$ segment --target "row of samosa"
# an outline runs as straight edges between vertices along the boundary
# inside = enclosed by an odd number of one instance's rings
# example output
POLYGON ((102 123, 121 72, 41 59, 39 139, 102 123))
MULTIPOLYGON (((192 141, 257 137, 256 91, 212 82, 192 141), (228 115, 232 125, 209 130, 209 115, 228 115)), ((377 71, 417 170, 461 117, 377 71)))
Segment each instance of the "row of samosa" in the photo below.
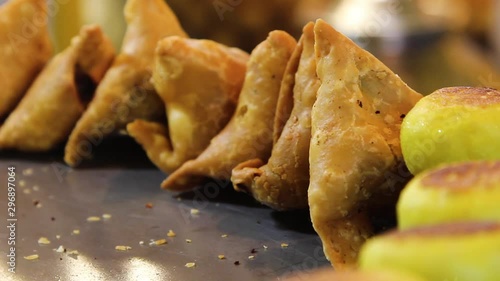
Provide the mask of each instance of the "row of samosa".
MULTIPOLYGON (((372 217, 393 207, 402 183, 396 184, 391 176, 397 174, 403 162, 399 141, 400 124, 405 115, 421 97, 378 60, 321 20, 306 25, 298 42, 284 31, 274 31, 249 54, 209 40, 189 39, 169 7, 161 0, 128 0, 124 11, 128 25, 121 52, 116 57, 109 41, 98 26, 84 27, 68 48, 54 57, 40 73, 22 100, 0 129, 0 148, 27 151, 47 151, 66 141, 65 162, 74 167, 92 155, 92 148, 106 137, 124 129, 144 148, 151 160, 163 171, 171 175, 161 184, 163 188, 178 191, 190 190, 212 178, 232 181, 235 189, 249 193, 260 202, 279 210, 310 208, 313 225, 323 241, 325 253, 335 267, 342 268, 354 264, 361 244, 373 234, 372 217)), ((39 35, 17 51, 33 58, 9 70, 23 72, 6 81, 8 70, 0 69, 5 93, 0 100, 0 114, 6 115, 50 56, 47 33, 42 27, 39 35)), ((12 0, 0 9, 1 17, 25 4, 44 10, 43 0, 12 0)), ((17 30, 15 18, 0 30, 0 40, 6 40, 5 30, 17 30)), ((18 57, 2 49, 0 56, 13 60, 18 57)))

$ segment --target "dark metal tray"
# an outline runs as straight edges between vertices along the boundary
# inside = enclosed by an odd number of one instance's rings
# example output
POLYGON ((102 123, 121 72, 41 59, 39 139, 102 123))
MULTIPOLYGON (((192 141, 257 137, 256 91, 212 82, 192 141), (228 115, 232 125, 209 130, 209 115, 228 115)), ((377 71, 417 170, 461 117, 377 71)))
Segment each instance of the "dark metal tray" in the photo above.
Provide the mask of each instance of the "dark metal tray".
POLYGON ((274 280, 290 273, 328 265, 322 251, 321 242, 313 230, 307 212, 278 213, 260 205, 244 194, 234 192, 230 185, 217 188, 201 188, 193 192, 178 195, 161 190, 159 186, 165 175, 150 164, 140 149, 128 139, 121 139, 97 147, 96 159, 81 169, 73 170, 61 163, 62 151, 44 155, 31 155, 4 152, 0 154, 0 180, 3 187, 0 200, 3 225, 7 225, 7 169, 11 166, 16 167, 16 274, 9 273, 6 264, 9 251, 8 240, 9 230, 4 226, 0 228, 1 280, 219 280, 274 280), (88 223, 86 218, 110 213, 111 219, 88 223), (61 245, 68 250, 77 250, 79 255, 70 255, 53 251, 61 245), (151 239, 166 239, 168 244, 157 246, 149 246, 151 239), (48 245, 38 245, 39 237, 46 237, 52 242, 48 245), (127 252, 114 250, 117 245, 132 246, 127 252), (38 260, 25 260, 24 256, 39 254, 38 260), (167 232, 171 229, 176 233, 176 237, 167 237, 167 232), (193 261, 197 266, 189 268, 184 265, 193 261), (191 214, 191 209, 200 210, 198 215, 191 214), (219 259, 217 255, 225 255, 225 259, 219 259), (73 230, 79 230, 80 234, 73 234, 73 230), (150 202, 153 208, 145 207, 150 202))

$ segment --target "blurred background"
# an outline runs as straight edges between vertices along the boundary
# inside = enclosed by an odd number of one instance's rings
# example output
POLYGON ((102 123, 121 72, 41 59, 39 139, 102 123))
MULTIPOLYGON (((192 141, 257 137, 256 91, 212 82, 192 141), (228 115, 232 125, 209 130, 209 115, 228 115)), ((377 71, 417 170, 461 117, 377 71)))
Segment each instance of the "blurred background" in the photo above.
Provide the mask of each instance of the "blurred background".
MULTIPOLYGON (((500 87, 500 0, 167 0, 170 5, 191 37, 211 39, 249 51, 266 37, 269 31, 276 29, 283 29, 298 38, 305 23, 321 17, 376 56, 402 77, 411 86, 422 93, 427 94, 440 87, 462 85, 500 87)), ((83 23, 100 23, 118 48, 126 27, 122 11, 126 0, 48 0, 52 8, 57 11, 51 21, 51 26, 57 50, 65 48, 69 43, 70 38, 76 34, 83 23)))

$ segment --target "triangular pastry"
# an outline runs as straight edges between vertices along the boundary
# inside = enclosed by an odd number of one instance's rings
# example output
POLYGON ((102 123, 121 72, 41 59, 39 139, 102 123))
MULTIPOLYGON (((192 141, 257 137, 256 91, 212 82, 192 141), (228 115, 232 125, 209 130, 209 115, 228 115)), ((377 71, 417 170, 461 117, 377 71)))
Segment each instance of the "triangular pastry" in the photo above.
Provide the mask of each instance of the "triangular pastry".
POLYGON ((273 124, 280 86, 287 63, 296 45, 296 40, 283 31, 272 31, 267 39, 256 47, 250 56, 244 83, 235 113, 225 128, 216 136, 212 139, 207 149, 198 157, 185 163, 162 183, 163 188, 174 190, 186 190, 194 187, 207 178, 230 179, 231 171, 237 164, 247 160, 256 158, 268 160, 272 146, 273 124))
POLYGON ((0 130, 0 149, 14 149, 24 151, 47 151, 54 148, 66 140, 76 122, 83 112, 88 102, 88 98, 92 96, 97 85, 112 62, 114 55, 114 49, 111 42, 98 26, 88 26, 82 28, 79 35, 73 39, 70 46, 51 60, 37 78, 20 103, 9 116, 0 130))
POLYGON ((32 82, 52 55, 52 47, 50 41, 48 29, 47 8, 46 0, 11 0, 0 6, 0 88, 3 92, 0 96, 0 120, 7 116, 14 108, 21 99, 32 82))
POLYGON ((352 265, 356 260, 360 247, 373 231, 370 219, 372 206, 382 207, 386 204, 393 209, 395 203, 395 199, 400 187, 393 180, 403 162, 399 138, 401 122, 405 115, 422 96, 407 86, 400 78, 368 52, 363 50, 322 20, 317 20, 315 27, 315 48, 318 76, 321 82, 312 111, 312 134, 310 146, 310 184, 308 192, 311 218, 315 229, 322 239, 325 254, 337 270, 352 265))
POLYGON ((127 126, 127 131, 136 141, 142 145, 151 160, 164 172, 171 173, 188 160, 196 158, 209 144, 211 139, 220 132, 229 121, 235 109, 245 76, 248 54, 236 48, 231 48, 213 41, 182 38, 175 36, 171 36, 160 41, 157 46, 155 60, 155 68, 153 72, 153 84, 166 106, 168 128, 162 124, 141 120, 137 120, 127 126))
POLYGON ((256 199, 262 203, 279 210, 308 208, 307 191, 309 184, 309 148, 311 133, 311 110, 316 97, 316 93, 319 86, 319 81, 316 75, 316 67, 314 45, 314 24, 310 23, 305 26, 297 48, 299 61, 298 68, 294 73, 293 100, 293 109, 277 141, 273 147, 270 159, 265 165, 258 159, 248 161, 240 164, 233 170, 231 179, 236 189, 249 192, 256 199))
POLYGON ((91 157, 93 148, 101 143, 104 138, 113 133, 125 129, 126 125, 136 119, 158 120, 164 116, 164 107, 162 101, 155 92, 150 80, 152 75, 154 52, 157 42, 163 37, 175 35, 186 36, 175 15, 163 0, 128 0, 124 10, 126 21, 128 25, 121 52, 116 58, 113 64, 98 87, 94 98, 72 132, 65 150, 65 162, 72 166, 76 166, 83 160, 91 157))

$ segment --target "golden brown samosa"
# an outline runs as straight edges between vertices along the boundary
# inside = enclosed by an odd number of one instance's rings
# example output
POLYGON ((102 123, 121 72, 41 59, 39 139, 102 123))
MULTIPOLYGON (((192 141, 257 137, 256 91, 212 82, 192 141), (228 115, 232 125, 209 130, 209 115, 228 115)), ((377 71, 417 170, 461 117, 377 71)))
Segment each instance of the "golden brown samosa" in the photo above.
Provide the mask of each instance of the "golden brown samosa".
POLYGON ((308 193, 311 218, 315 229, 322 239, 325 254, 337 270, 348 267, 355 262, 360 247, 373 231, 369 218, 372 214, 370 209, 373 205, 394 207, 396 196, 399 190, 390 176, 398 173, 398 169, 403 161, 399 139, 400 125, 405 115, 422 96, 410 88, 394 73, 369 53, 363 50, 322 20, 318 20, 315 25, 315 50, 318 76, 321 82, 311 114, 312 132, 310 147, 310 184, 308 193))
POLYGON ((91 157, 93 146, 98 145, 104 138, 113 133, 125 129, 126 125, 136 119, 155 120, 164 117, 164 105, 156 93, 150 81, 152 74, 154 52, 157 42, 163 37, 175 35, 186 36, 175 15, 163 0, 128 0, 124 10, 126 21, 128 25, 121 52, 116 58, 113 64, 98 87, 94 98, 74 129, 66 146, 65 153, 65 162, 72 166, 78 165, 83 159, 91 157))
POLYGON ((114 49, 110 40, 105 36, 99 26, 84 26, 78 36, 72 39, 70 46, 51 60, 37 78, 20 103, 7 119, 0 129, 0 148, 39 152, 51 150, 65 141, 87 104, 95 89, 95 85, 100 81, 111 64, 114 57, 114 49))
POLYGON ((207 178, 230 179, 232 169, 239 163, 251 159, 257 158, 267 160, 272 149, 273 124, 280 86, 287 63, 296 45, 296 40, 283 31, 272 31, 266 40, 257 46, 251 54, 248 63, 246 76, 235 113, 225 128, 216 136, 212 139, 207 149, 195 159, 185 163, 162 183, 163 188, 174 190, 184 190, 192 188, 207 178))
POLYGON ((7 116, 21 99, 32 82, 52 55, 52 48, 49 36, 47 18, 47 7, 46 0, 11 0, 0 6, 0 87, 2 94, 0 94, 0 120, 7 116))
POLYGON ((262 203, 279 210, 308 208, 307 191, 309 184, 309 148, 311 128, 311 110, 316 97, 316 93, 319 86, 319 81, 316 75, 316 68, 314 48, 314 23, 308 23, 303 30, 303 34, 295 51, 300 59, 297 70, 294 74, 293 101, 293 108, 282 132, 274 146, 269 161, 264 165, 263 159, 254 159, 240 164, 233 170, 231 179, 236 190, 242 190, 251 193, 253 197, 262 203))
POLYGON ((156 49, 155 66, 153 73, 153 84, 166 106, 168 130, 163 124, 138 120, 126 126, 129 134, 144 147, 150 159, 162 170, 167 173, 171 173, 185 162, 195 158, 209 145, 211 139, 221 131, 230 119, 235 109, 245 76, 248 54, 236 48, 231 48, 213 41, 182 38, 177 36, 171 36, 160 41, 156 49))

